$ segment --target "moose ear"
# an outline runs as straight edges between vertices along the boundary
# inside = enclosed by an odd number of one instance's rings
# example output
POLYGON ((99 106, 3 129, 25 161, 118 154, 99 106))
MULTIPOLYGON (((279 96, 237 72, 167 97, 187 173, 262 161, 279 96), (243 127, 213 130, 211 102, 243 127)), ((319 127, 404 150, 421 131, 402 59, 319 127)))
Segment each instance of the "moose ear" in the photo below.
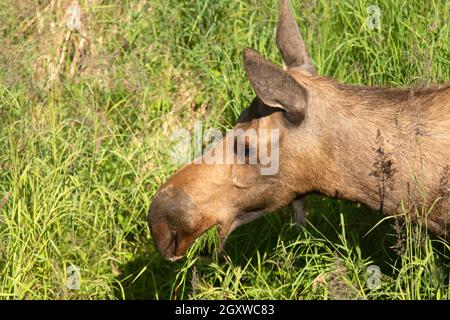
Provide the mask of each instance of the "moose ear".
POLYGON ((248 78, 259 99, 265 104, 272 107, 284 109, 289 120, 296 122, 303 120, 305 113, 307 102, 307 91, 300 85, 287 72, 270 62, 266 60, 255 50, 247 48, 244 51, 244 67, 248 78))
POLYGON ((289 7, 288 0, 280 0, 280 11, 276 37, 276 42, 287 68, 289 69, 294 68, 299 68, 306 71, 312 75, 317 74, 310 58, 306 47, 292 12, 289 7))

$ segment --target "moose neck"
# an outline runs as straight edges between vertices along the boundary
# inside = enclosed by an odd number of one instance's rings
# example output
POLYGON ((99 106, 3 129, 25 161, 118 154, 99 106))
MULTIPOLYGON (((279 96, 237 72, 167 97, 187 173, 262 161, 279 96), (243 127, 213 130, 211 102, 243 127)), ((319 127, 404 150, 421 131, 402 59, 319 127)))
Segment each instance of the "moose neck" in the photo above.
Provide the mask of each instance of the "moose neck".
MULTIPOLYGON (((424 157, 427 151, 422 149, 420 141, 427 140, 427 145, 434 143, 444 143, 443 147, 450 147, 450 142, 432 141, 425 133, 430 129, 424 121, 426 113, 432 108, 450 108, 448 101, 438 102, 440 96, 448 96, 449 86, 418 90, 414 89, 394 89, 354 87, 341 85, 329 80, 322 79, 317 81, 311 95, 313 107, 317 107, 313 113, 311 120, 318 129, 320 145, 319 159, 315 159, 317 169, 314 173, 315 190, 329 196, 363 203, 374 209, 380 210, 392 215, 398 211, 403 197, 407 193, 409 198, 419 199, 422 188, 418 186, 416 191, 410 191, 413 180, 428 187, 433 183, 435 172, 426 168, 419 174, 424 157)), ((434 166, 445 168, 447 163, 434 163, 434 166)), ((443 159, 449 156, 443 153, 443 159)))

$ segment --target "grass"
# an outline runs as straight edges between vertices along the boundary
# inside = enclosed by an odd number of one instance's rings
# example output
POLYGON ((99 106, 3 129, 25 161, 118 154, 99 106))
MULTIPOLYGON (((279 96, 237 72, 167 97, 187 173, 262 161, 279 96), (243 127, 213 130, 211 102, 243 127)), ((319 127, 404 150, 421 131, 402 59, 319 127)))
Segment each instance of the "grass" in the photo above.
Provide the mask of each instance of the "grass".
MULTIPOLYGON (((157 189, 177 168, 170 160, 171 132, 180 127, 192 130, 194 121, 202 121, 208 127, 230 128, 254 95, 243 73, 241 57, 243 48, 251 46, 273 61, 281 63, 274 41, 278 3, 267 0, 181 1, 177 0, 133 1, 80 1, 85 14, 86 34, 72 33, 70 41, 64 42, 65 27, 59 24, 64 6, 49 7, 50 2, 0 0, 0 187, 0 299, 398 299, 450 299, 449 244, 427 233, 423 225, 396 221, 359 205, 317 196, 308 198, 307 226, 299 230, 291 221, 289 208, 242 227, 232 234, 222 255, 204 258, 201 253, 208 247, 214 246, 214 229, 199 240, 181 262, 167 263, 155 252, 146 222, 146 212, 157 189), (369 289, 365 273, 370 264, 377 264, 382 272, 380 289, 369 289), (73 76, 69 70, 76 54, 77 45, 84 36, 89 41, 73 76), (68 289, 69 266, 78 267, 81 281, 79 290, 68 289), (54 82, 48 81, 56 67, 60 75, 54 82), (59 59, 63 42, 66 46, 66 55, 59 59)), ((350 83, 403 86, 445 82, 450 79, 450 3, 444 0, 414 1, 380 0, 375 2, 381 10, 381 28, 370 30, 366 23, 368 6, 375 3, 365 0, 308 1, 292 1, 296 16, 319 73, 350 83)))

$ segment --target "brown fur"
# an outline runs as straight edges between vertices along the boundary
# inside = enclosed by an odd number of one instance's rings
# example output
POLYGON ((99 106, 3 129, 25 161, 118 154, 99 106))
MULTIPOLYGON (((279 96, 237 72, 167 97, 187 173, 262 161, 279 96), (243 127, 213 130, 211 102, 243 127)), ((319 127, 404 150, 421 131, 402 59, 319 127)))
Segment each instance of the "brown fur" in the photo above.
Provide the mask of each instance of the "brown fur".
MULTIPOLYGON (((277 43, 286 64, 285 71, 261 57, 256 51, 249 49, 244 50, 244 66, 257 97, 241 115, 236 126, 243 129, 276 128, 280 129, 280 164, 278 174, 265 176, 259 173, 260 164, 191 164, 180 169, 159 191, 152 204, 148 218, 151 231, 158 249, 166 258, 175 259, 181 256, 198 236, 214 225, 219 226, 224 240, 236 227, 294 202, 299 222, 304 220, 302 196, 311 192, 319 192, 328 196, 362 203, 390 215, 407 213, 414 219, 424 219, 429 229, 441 236, 448 237, 447 225, 450 218, 450 195, 449 176, 450 154, 450 83, 422 88, 397 89, 348 86, 325 77, 317 76, 286 0, 280 0, 280 21, 277 32, 277 43)), ((231 136, 227 136, 208 152, 213 153, 224 147, 231 136)))
POLYGON ((402 214, 402 202, 411 214, 433 208, 428 217, 429 229, 438 234, 446 236, 450 205, 448 191, 448 167, 450 160, 450 84, 432 86, 425 88, 396 89, 347 86, 326 78, 314 78, 296 73, 295 79, 309 88, 310 104, 314 104, 314 126, 323 128, 320 133, 321 151, 311 168, 321 168, 316 174, 320 176, 314 189, 330 196, 360 202, 389 214, 402 214))

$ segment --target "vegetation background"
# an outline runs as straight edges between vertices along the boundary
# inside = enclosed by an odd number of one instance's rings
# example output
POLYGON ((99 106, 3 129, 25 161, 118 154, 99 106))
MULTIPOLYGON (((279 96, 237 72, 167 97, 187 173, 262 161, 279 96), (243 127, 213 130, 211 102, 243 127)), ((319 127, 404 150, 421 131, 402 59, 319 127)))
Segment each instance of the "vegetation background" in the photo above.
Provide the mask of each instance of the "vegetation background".
MULTIPOLYGON (((278 5, 276 0, 74 0, 0 0, 0 249, 0 297, 5 299, 216 299, 446 299, 450 298, 449 245, 426 232, 422 225, 385 217, 362 206, 317 196, 309 197, 307 225, 299 229, 292 223, 289 208, 239 228, 228 240, 223 254, 205 258, 201 252, 213 250, 216 237, 213 230, 199 240, 184 260, 174 263, 165 262, 154 249, 146 221, 146 213, 155 191, 176 168, 170 159, 171 133, 178 128, 192 129, 194 121, 201 121, 208 127, 230 128, 254 95, 243 71, 241 56, 244 47, 253 47, 275 62, 282 63, 274 42, 278 5), (66 10, 70 4, 80 6, 82 17, 79 28, 68 30, 66 10), (367 279, 367 267, 372 264, 381 267, 381 287, 371 289, 367 279), (77 269, 80 277, 80 288, 69 285, 77 276, 77 269)), ((346 83, 403 86, 445 82, 450 79, 450 2, 446 0, 352 0, 302 1, 292 0, 291 4, 319 73, 346 83), (377 5, 381 14, 381 28, 368 28, 369 5, 377 5)))

